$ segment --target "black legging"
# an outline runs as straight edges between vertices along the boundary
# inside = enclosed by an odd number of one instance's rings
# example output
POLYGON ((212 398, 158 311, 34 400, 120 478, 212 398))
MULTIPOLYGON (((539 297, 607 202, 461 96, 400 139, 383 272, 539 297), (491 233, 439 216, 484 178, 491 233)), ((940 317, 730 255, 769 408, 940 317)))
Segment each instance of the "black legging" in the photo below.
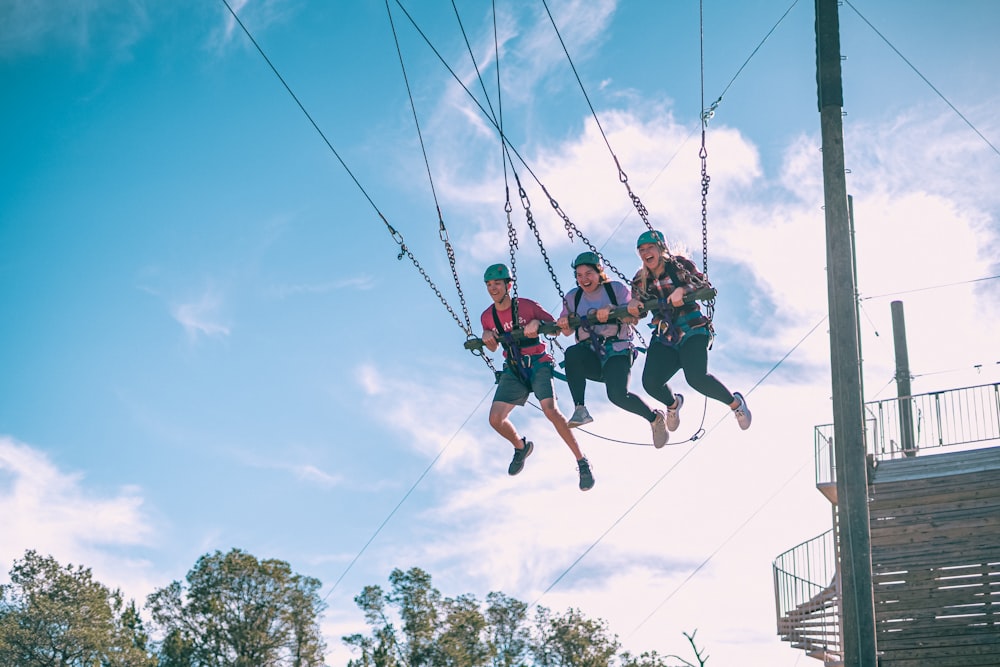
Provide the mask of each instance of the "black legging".
POLYGON ((599 357, 588 341, 583 341, 568 348, 565 353, 565 367, 567 380, 575 405, 583 405, 585 401, 586 380, 604 382, 608 398, 612 403, 624 410, 642 417, 648 421, 653 421, 655 414, 641 398, 628 390, 632 359, 631 354, 620 354, 609 357, 602 368, 599 357))
POLYGON ((678 370, 683 369, 686 382, 693 389, 708 397, 730 405, 735 400, 733 394, 717 379, 707 372, 707 365, 709 336, 697 334, 685 336, 679 347, 671 347, 654 340, 649 344, 642 379, 644 388, 647 393, 668 407, 674 402, 674 394, 666 383, 674 376, 678 370))

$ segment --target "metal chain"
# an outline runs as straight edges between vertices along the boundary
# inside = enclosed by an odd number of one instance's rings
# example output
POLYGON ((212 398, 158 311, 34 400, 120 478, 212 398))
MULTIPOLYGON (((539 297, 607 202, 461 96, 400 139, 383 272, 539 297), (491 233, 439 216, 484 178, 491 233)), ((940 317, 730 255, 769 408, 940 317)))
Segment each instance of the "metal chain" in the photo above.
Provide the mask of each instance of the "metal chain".
POLYGON ((561 209, 557 201, 550 195, 545 186, 540 184, 543 191, 548 198, 551 205, 562 220, 571 242, 574 240, 574 233, 587 246, 589 250, 598 256, 602 264, 605 268, 609 269, 625 283, 629 285, 631 281, 604 256, 599 250, 575 225, 569 218, 567 214, 561 209))
POLYGON ((512 208, 509 195, 509 185, 506 189, 506 200, 504 208, 506 216, 508 241, 510 258, 510 268, 512 283, 513 297, 517 299, 516 261, 515 252, 518 248, 518 241, 516 231, 511 218, 512 208))
MULTIPOLYGON (((709 119, 713 116, 716 104, 702 114, 702 142, 699 154, 701 161, 702 228, 703 266, 702 272, 705 283, 710 284, 708 272, 708 205, 707 200, 709 191, 710 179, 707 169, 706 129, 709 119)), ((705 302, 706 317, 711 321, 714 315, 715 303, 714 298, 705 302)))
POLYGON ((457 267, 456 256, 443 220, 440 215, 439 210, 439 219, 440 223, 439 232, 440 239, 444 243, 451 271, 460 301, 462 311, 466 325, 466 330, 471 332, 472 328, 471 321, 466 301, 457 272, 457 267))
POLYGON ((465 326, 438 288, 406 245, 401 234, 394 228, 383 218, 384 221, 393 239, 399 246, 400 250, 396 258, 400 260, 405 256, 409 258, 425 281, 432 289, 454 320, 465 333, 470 336, 472 335, 471 325, 468 327, 465 326))
POLYGON ((520 199, 525 212, 526 220, 536 239, 538 246, 551 278, 556 288, 561 300, 565 301, 565 296, 549 258, 543 243, 532 213, 528 196, 520 181, 516 172, 514 172, 514 176, 517 183, 520 199))
POLYGON ((625 185, 628 194, 638 214, 649 231, 655 231, 648 219, 648 210, 638 196, 632 190, 629 184, 627 175, 623 169, 616 155, 612 154, 618 169, 620 182, 625 185))

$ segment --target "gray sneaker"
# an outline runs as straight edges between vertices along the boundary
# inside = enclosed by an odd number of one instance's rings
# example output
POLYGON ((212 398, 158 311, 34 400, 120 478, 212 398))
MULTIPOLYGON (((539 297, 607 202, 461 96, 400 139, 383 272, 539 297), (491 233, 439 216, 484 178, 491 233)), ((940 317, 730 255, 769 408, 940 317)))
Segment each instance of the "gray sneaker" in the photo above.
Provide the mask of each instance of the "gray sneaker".
POLYGON ((750 427, 752 419, 751 413, 742 394, 734 392, 734 396, 739 402, 739 406, 733 410, 734 415, 737 421, 739 426, 742 430, 746 430, 750 427))
POLYGON ((589 413, 585 405, 577 405, 572 416, 567 423, 569 428, 574 428, 593 422, 593 419, 589 413))
POLYGON ((673 432, 677 430, 679 426, 680 420, 679 412, 683 405, 684 401, 684 396, 678 393, 673 395, 675 399, 673 407, 668 407, 666 413, 666 426, 668 431, 673 432))
POLYGON ((669 442, 669 434, 666 423, 666 418, 662 410, 654 410, 655 418, 651 423, 652 434, 654 447, 658 449, 663 447, 669 442))
POLYGON ((508 469, 509 475, 513 476, 518 474, 523 469, 525 460, 533 451, 533 443, 522 437, 522 441, 524 445, 522 448, 516 448, 511 462, 508 469))
POLYGON ((595 481, 590 467, 589 462, 586 458, 583 458, 578 461, 579 477, 579 490, 586 491, 590 489, 594 486, 595 481))

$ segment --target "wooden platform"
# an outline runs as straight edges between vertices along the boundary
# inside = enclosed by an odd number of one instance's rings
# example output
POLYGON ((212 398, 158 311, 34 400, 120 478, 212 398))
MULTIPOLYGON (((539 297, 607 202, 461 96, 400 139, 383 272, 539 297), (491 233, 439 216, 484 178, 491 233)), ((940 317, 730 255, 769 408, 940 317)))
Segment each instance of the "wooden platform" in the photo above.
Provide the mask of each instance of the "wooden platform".
POLYGON ((871 540, 878 646, 881 667, 1000 666, 1000 447, 961 452, 953 452, 880 462, 871 476, 870 493, 871 540))

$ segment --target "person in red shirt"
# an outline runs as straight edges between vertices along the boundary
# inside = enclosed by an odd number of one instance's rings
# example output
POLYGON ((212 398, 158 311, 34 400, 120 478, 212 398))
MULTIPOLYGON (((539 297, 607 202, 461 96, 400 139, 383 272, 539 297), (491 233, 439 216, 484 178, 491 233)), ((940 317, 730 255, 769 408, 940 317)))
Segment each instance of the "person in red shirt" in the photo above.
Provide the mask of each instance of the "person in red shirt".
POLYGON ((500 374, 489 417, 490 426, 512 444, 515 450, 508 471, 509 475, 516 475, 523 469, 525 460, 533 451, 533 443, 520 435, 508 417, 515 407, 524 405, 531 392, 538 398, 542 411, 551 422, 576 459, 579 473, 579 488, 585 492, 594 486, 594 479, 588 459, 584 456, 564 416, 557 407, 553 384, 553 360, 546 350, 545 344, 538 339, 538 330, 541 322, 553 322, 555 318, 534 301, 524 298, 511 299, 510 290, 512 281, 509 270, 504 264, 496 264, 487 268, 484 274, 486 288, 493 302, 481 315, 483 345, 492 352, 503 346, 505 362, 503 370, 500 374), (523 336, 513 336, 515 327, 523 330, 523 336))

